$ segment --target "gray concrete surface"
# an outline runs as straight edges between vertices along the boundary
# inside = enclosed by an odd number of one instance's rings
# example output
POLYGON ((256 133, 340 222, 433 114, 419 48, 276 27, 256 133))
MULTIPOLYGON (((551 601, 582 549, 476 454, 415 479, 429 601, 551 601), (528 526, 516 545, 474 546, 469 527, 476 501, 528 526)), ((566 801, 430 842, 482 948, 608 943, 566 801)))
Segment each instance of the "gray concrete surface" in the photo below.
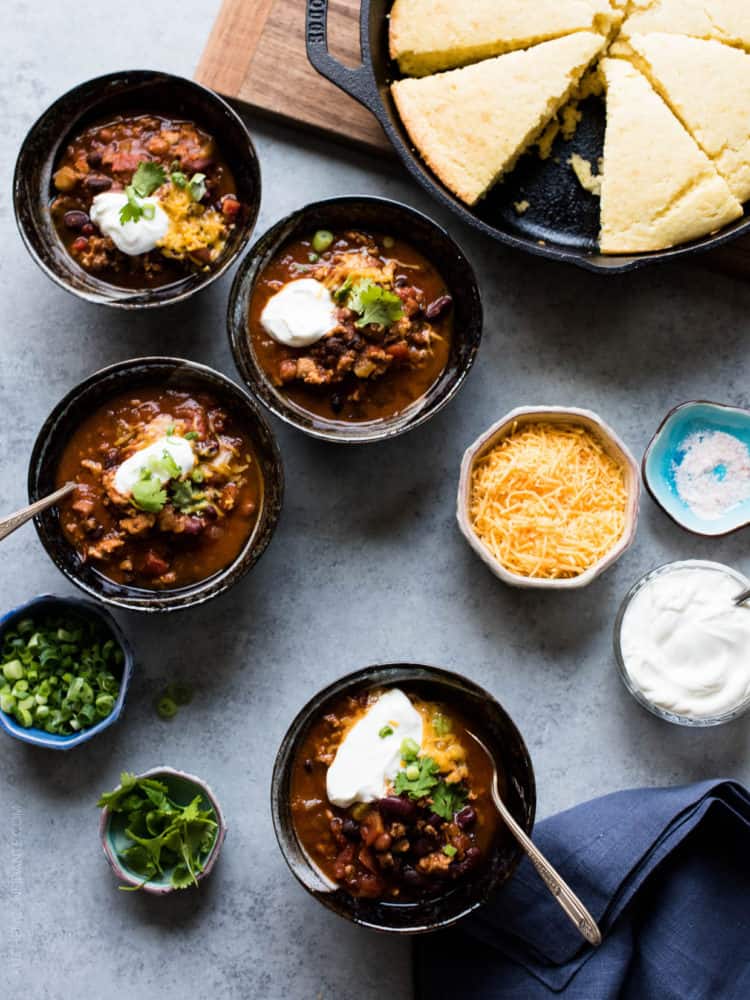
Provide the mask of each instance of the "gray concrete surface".
MULTIPOLYGON (((289 480, 281 529, 259 567, 227 597, 192 613, 163 619, 119 615, 138 650, 138 667, 123 720, 105 735, 69 755, 41 752, 4 737, 0 741, 0 945, 3 1000, 63 1000, 115 995, 137 1000, 181 1000, 185 997, 300 999, 410 997, 409 945, 352 928, 318 907, 293 880, 275 846, 268 808, 268 785, 276 746, 295 712, 323 683, 366 663, 403 659, 439 664, 463 671, 499 696, 527 737, 537 772, 541 817, 601 793, 633 785, 686 782, 718 774, 750 779, 748 722, 702 733, 671 728, 641 711, 619 685, 611 652, 611 626, 620 597, 641 573, 667 559, 713 557, 750 571, 746 534, 711 543, 680 532, 645 497, 638 542, 616 567, 583 593, 542 596, 505 589, 471 554, 454 525, 454 496, 461 451, 484 427, 514 405, 541 402, 591 406, 613 424, 638 456, 667 407, 694 396, 750 405, 747 320, 750 288, 687 263, 608 280, 505 252, 443 217, 478 267, 486 309, 486 336, 478 363, 459 398, 425 428, 388 445, 349 450, 322 445, 277 424, 289 480), (201 892, 164 900, 119 892, 98 847, 96 798, 125 768, 138 770, 164 763, 196 772, 213 784, 228 817, 229 833, 220 864, 201 892), (162 683, 179 675, 197 686, 197 700, 170 725, 155 717, 151 699, 162 683)), ((4 58, 0 67, 0 443, 0 511, 23 504, 30 444, 47 413, 70 386, 103 364, 158 351, 193 358, 235 375, 223 325, 229 278, 184 307, 143 317, 121 315, 79 302, 51 284, 29 259, 15 230, 9 198, 13 160, 26 128, 55 97, 80 80, 111 69, 149 65, 191 75, 219 0, 132 0, 119 20, 95 0, 11 3, 4 10, 4 58)), ((400 198, 441 216, 395 167, 251 118, 263 166, 264 192, 258 233, 298 204, 326 195, 369 191, 400 198)), ((28 526, 1 546, 0 610, 43 591, 70 592, 28 526)))

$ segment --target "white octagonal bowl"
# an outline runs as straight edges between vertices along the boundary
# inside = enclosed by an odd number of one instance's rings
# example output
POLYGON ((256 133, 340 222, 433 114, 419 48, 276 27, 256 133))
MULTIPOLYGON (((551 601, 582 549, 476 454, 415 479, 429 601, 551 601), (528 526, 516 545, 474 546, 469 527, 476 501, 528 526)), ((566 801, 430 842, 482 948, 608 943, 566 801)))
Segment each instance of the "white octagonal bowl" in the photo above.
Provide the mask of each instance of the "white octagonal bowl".
POLYGON ((640 495, 640 475, 638 466, 631 452, 614 430, 592 411, 580 408, 555 406, 525 406, 513 409, 489 428, 468 447, 462 459, 457 501, 457 517, 459 528, 471 547, 494 574, 505 583, 515 587, 553 590, 574 589, 586 586, 617 560, 632 545, 636 534, 640 495), (512 431, 530 423, 539 423, 578 424, 593 433, 609 455, 621 464, 624 470, 627 501, 624 533, 607 554, 578 576, 563 579, 531 578, 508 571, 487 549, 473 530, 469 514, 472 471, 476 462, 512 431))

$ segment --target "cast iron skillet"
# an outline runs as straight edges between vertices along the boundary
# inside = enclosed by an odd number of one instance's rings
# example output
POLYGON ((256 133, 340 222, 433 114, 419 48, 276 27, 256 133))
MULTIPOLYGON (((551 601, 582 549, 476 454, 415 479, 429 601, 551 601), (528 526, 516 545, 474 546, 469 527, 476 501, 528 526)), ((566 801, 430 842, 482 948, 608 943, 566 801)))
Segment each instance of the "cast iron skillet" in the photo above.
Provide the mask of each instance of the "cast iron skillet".
POLYGON ((605 122, 604 104, 596 97, 585 101, 583 119, 572 143, 556 142, 551 157, 544 162, 535 156, 523 156, 514 171, 473 209, 463 204, 431 173, 414 150, 390 95, 389 82, 400 74, 388 55, 388 13, 392 0, 361 0, 360 37, 362 65, 356 68, 345 67, 329 53, 327 38, 328 0, 307 0, 306 42, 308 58, 317 71, 373 112, 407 170, 431 195, 474 228, 500 242, 554 260, 573 263, 589 270, 611 274, 715 248, 750 231, 750 218, 746 215, 715 234, 666 251, 618 256, 603 256, 598 252, 599 200, 581 188, 572 170, 555 163, 555 157, 568 158, 574 150, 594 163, 602 153, 605 122), (524 215, 518 215, 513 204, 524 199, 532 205, 524 215))

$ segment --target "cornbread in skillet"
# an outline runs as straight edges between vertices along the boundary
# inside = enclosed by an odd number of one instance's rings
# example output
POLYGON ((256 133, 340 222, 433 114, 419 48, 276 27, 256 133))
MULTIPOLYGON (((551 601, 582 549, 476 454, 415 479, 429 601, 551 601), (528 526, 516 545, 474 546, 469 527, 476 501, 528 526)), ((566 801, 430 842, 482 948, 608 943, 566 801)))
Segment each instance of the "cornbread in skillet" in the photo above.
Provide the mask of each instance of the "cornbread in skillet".
POLYGON ((474 65, 424 78, 395 81, 392 92, 400 115, 414 144, 432 170, 462 200, 472 206, 508 171, 570 96, 588 66, 605 44, 604 36, 591 32, 578 32, 563 38, 547 42, 529 49, 500 56, 474 65))
POLYGON ((737 48, 715 41, 661 33, 634 35, 628 40, 635 54, 635 62, 705 152, 713 161, 734 195, 741 203, 750 199, 750 55, 737 48))
POLYGON ((604 145, 600 245, 603 253, 635 253, 663 249, 713 232, 742 215, 742 207, 712 163, 640 72, 625 60, 607 58, 601 64, 607 89, 607 122, 604 145))
POLYGON ((391 13, 389 37, 391 58, 398 61, 401 72, 407 75, 423 76, 547 41, 578 31, 609 31, 616 15, 608 0, 476 0, 464 4, 453 0, 395 0, 391 13))
POLYGON ((746 0, 649 0, 632 0, 628 15, 622 27, 622 34, 627 37, 636 34, 659 32, 688 35, 699 38, 716 40, 750 49, 750 2, 746 0))

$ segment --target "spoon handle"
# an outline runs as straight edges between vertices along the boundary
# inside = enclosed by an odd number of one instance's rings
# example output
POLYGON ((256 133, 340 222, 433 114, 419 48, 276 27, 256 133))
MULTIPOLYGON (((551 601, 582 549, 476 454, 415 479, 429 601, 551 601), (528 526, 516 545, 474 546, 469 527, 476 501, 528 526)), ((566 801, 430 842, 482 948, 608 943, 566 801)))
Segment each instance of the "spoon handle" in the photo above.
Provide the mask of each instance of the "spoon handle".
POLYGON ((0 540, 6 537, 38 513, 52 506, 75 489, 76 483, 69 482, 59 489, 45 497, 5 517, 0 519, 0 540))
POLYGON ((749 600, 750 600, 750 587, 744 591, 734 598, 734 603, 739 606, 749 600))
POLYGON ((493 787, 492 791, 494 802, 504 821, 524 849, 538 873, 553 896, 583 937, 593 946, 598 946, 602 940, 601 932, 593 918, 585 906, 539 850, 513 817, 500 796, 497 788, 493 787))

